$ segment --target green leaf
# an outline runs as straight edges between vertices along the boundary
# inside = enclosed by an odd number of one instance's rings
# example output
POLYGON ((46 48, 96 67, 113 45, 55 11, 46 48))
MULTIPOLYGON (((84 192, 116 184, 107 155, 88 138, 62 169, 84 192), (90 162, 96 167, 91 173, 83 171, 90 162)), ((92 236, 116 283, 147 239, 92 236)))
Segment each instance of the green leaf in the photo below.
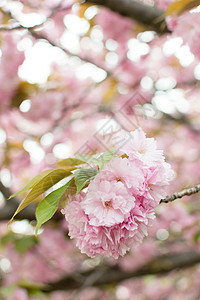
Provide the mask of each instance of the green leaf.
POLYGON ((16 215, 18 213, 24 208, 31 203, 39 196, 46 191, 51 187, 64 178, 72 174, 71 171, 72 170, 58 169, 53 169, 49 174, 42 178, 42 180, 41 180, 34 185, 32 189, 23 201, 21 202, 16 211, 11 219, 8 224, 10 224, 10 223, 16 215))
POLYGON ((200 231, 199 231, 195 234, 194 239, 195 243, 199 243, 198 242, 200 238, 200 231))
POLYGON ((10 241, 14 241, 16 237, 16 234, 12 232, 7 233, 6 235, 2 236, 1 241, 1 245, 4 246, 10 242, 10 241))
POLYGON ((16 287, 15 285, 11 285, 9 286, 5 286, 0 288, 0 297, 1 295, 5 297, 6 297, 5 299, 8 297, 12 295, 12 294, 16 288, 16 287))
POLYGON ((42 297, 45 297, 45 292, 44 294, 41 290, 37 289, 29 289, 28 292, 28 296, 30 297, 34 297, 32 298, 38 299, 36 298, 43 300, 41 299, 45 299, 42 297))
POLYGON ((52 169, 48 170, 47 170, 37 175, 28 182, 23 189, 16 193, 12 194, 9 198, 10 199, 24 192, 25 192, 30 189, 39 181, 51 172, 52 172, 52 169))
POLYGON ((113 159, 114 155, 116 151, 115 148, 112 148, 108 150, 99 157, 97 159, 97 163, 101 170, 103 168, 106 163, 113 159))
POLYGON ((42 283, 29 281, 30 280, 20 280, 22 281, 18 282, 18 286, 27 290, 27 291, 32 290, 39 290, 37 289, 41 290, 45 288, 46 286, 47 288, 47 285, 42 283))
POLYGON ((33 236, 25 236, 20 238, 19 238, 15 240, 15 247, 17 251, 21 254, 23 254, 27 251, 34 245, 38 242, 37 241, 35 237, 33 236))
POLYGON ((84 154, 76 154, 75 156, 76 158, 81 160, 88 164, 92 163, 96 165, 98 164, 98 163, 97 159, 93 156, 88 155, 84 154))
POLYGON ((71 196, 76 194, 77 188, 75 183, 75 179, 74 177, 70 180, 69 185, 61 197, 59 203, 60 201, 61 206, 64 206, 66 201, 68 200, 70 194, 71 196))
POLYGON ((76 158, 80 159, 86 163, 90 164, 91 163, 95 164, 95 165, 100 167, 100 169, 102 169, 106 163, 113 159, 114 155, 116 151, 115 148, 111 148, 104 153, 99 156, 100 157, 93 156, 82 154, 78 154, 77 153, 76 158))
POLYGON ((38 206, 36 210, 36 217, 37 221, 36 232, 36 236, 41 225, 48 221, 54 214, 56 211, 60 199, 69 185, 70 184, 70 180, 68 183, 56 190, 51 193, 44 198, 38 206))
POLYGON ((85 163, 85 162, 79 159, 75 158, 66 158, 68 159, 64 159, 58 162, 57 164, 61 167, 66 167, 77 166, 85 163))
POLYGON ((22 236, 13 232, 9 232, 8 234, 4 235, 1 239, 1 245, 4 246, 10 242, 12 242, 15 246, 16 250, 21 254, 25 253, 28 250, 34 245, 38 242, 34 236, 22 236))
POLYGON ((88 169, 80 169, 76 171, 75 172, 75 183, 77 187, 77 194, 79 193, 88 181, 94 179, 95 176, 97 175, 98 171, 94 169, 86 168, 88 169))

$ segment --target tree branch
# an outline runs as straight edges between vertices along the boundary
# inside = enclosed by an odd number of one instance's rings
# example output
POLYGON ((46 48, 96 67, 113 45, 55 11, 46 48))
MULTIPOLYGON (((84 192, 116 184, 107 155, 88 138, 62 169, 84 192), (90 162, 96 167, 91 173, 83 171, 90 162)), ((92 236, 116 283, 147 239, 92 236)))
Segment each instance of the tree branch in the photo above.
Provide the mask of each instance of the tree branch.
MULTIPOLYGON (((4 206, 0 208, 0 221, 7 221, 11 219, 14 213, 18 207, 21 201, 21 200, 16 197, 11 198, 13 199, 8 200, 12 193, 9 188, 5 187, 0 180, 0 191, 3 195, 6 201, 4 206)), ((26 207, 23 210, 18 213, 16 219, 19 220, 27 219, 27 220, 31 221, 36 219, 35 213, 36 207, 35 205, 30 205, 26 207)), ((63 219, 63 216, 60 211, 57 211, 53 217, 52 219, 57 221, 63 219)))
POLYGON ((164 12, 155 7, 150 6, 134 0, 100 0, 85 0, 86 3, 92 3, 98 5, 104 6, 115 12, 127 17, 131 18, 148 27, 149 30, 153 30, 161 34, 170 32, 164 19, 164 12))
POLYGON ((160 202, 160 204, 162 203, 166 203, 171 202, 179 198, 181 198, 185 196, 189 196, 193 194, 198 193, 200 190, 200 184, 199 184, 194 187, 187 189, 185 189, 179 192, 172 194, 174 195, 169 196, 164 199, 163 198, 160 202))
MULTIPOLYGON (((0 221, 8 220, 11 219, 11 218, 16 210, 20 202, 20 200, 16 197, 11 198, 13 199, 7 200, 11 195, 12 194, 9 188, 5 187, 0 180, 0 190, 4 197, 6 201, 4 206, 0 208, 0 221)), ((35 219, 35 207, 33 206, 29 206, 20 212, 17 216, 18 219, 26 219, 30 220, 30 221, 35 219)))
POLYGON ((0 31, 5 31, 22 30, 26 30, 31 34, 33 38, 38 39, 44 40, 50 44, 51 46, 56 47, 60 49, 66 54, 73 57, 78 57, 81 61, 86 63, 90 63, 106 72, 107 76, 111 76, 111 72, 92 60, 88 57, 84 57, 80 55, 71 53, 70 51, 46 37, 45 34, 42 33, 34 30, 43 25, 57 13, 57 12, 70 9, 72 5, 67 6, 69 7, 62 8, 60 7, 61 3, 56 7, 54 8, 49 16, 42 22, 40 24, 29 27, 24 26, 18 22, 18 20, 9 12, 3 12, 6 14, 11 18, 16 21, 15 25, 11 27, 6 25, 0 25, 0 31))
POLYGON ((172 115, 165 113, 162 110, 163 118, 163 122, 167 122, 170 121, 178 123, 182 125, 185 125, 186 129, 187 128, 196 134, 200 135, 199 125, 195 126, 195 124, 193 124, 187 116, 181 113, 176 117, 172 115))
POLYGON ((131 272, 126 272, 116 267, 101 266, 101 267, 94 269, 90 271, 70 274, 65 276, 58 281, 50 283, 42 290, 47 293, 52 292, 58 290, 70 290, 82 288, 85 288, 89 286, 97 286, 95 287, 103 286, 111 284, 116 284, 120 282, 128 279, 141 277, 147 275, 153 275, 164 274, 169 272, 173 270, 177 270, 181 268, 186 268, 200 262, 200 253, 193 251, 190 251, 182 253, 168 254, 156 257, 150 262, 138 269, 131 272), (87 285, 86 281, 88 277, 94 280, 89 280, 87 285))
POLYGON ((10 11, 6 11, 2 10, 4 14, 9 15, 7 16, 14 20, 15 20, 16 24, 12 26, 6 25, 0 25, 0 31, 10 31, 22 29, 22 30, 29 29, 36 29, 40 27, 45 24, 48 20, 55 16, 58 12, 71 9, 73 4, 71 4, 65 7, 62 7, 62 0, 61 0, 59 4, 55 7, 53 8, 51 12, 40 24, 34 25, 30 27, 22 26, 24 25, 20 24, 18 20, 12 15, 10 11))
POLYGON ((37 31, 32 30, 32 28, 27 28, 30 33, 34 38, 39 39, 45 40, 47 42, 52 46, 54 47, 58 47, 60 49, 68 55, 73 57, 77 57, 83 62, 92 64, 97 67, 103 70, 109 75, 110 73, 110 71, 106 69, 102 66, 92 60, 88 57, 83 57, 77 54, 74 54, 70 52, 70 51, 63 47, 59 44, 57 44, 53 41, 46 37, 44 34, 36 32, 37 31))
MULTIPOLYGON (((17 208, 19 204, 20 200, 15 197, 10 200, 6 202, 5 206, 0 210, 0 221, 7 220, 9 220, 12 216, 17 208)), ((199 184, 194 187, 187 189, 181 190, 183 191, 178 192, 166 197, 165 199, 161 199, 160 204, 164 203, 168 203, 176 200, 185 196, 189 196, 193 194, 198 193, 200 190, 200 184, 199 184)), ((35 220, 35 206, 28 206, 17 215, 17 219, 22 219, 35 220)), ((0 180, 0 190, 6 199, 8 199, 11 195, 12 194, 9 188, 5 187, 0 180)), ((60 218, 59 214, 54 218, 59 220, 60 218)))

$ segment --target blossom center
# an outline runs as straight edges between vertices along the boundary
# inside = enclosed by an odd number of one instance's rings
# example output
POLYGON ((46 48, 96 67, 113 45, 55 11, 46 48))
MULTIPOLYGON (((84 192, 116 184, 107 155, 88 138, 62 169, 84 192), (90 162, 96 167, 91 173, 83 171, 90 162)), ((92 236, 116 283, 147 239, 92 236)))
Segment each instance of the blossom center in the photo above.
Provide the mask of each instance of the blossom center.
POLYGON ((122 181, 122 178, 120 177, 116 177, 116 181, 119 181, 117 182, 122 181))
POLYGON ((146 149, 139 149, 139 151, 138 151, 140 154, 144 154, 146 151, 146 149))
POLYGON ((105 207, 110 208, 112 208, 112 205, 110 201, 105 201, 104 203, 105 207))
POLYGON ((152 184, 148 184, 148 188, 152 191, 153 191, 152 186, 152 184))

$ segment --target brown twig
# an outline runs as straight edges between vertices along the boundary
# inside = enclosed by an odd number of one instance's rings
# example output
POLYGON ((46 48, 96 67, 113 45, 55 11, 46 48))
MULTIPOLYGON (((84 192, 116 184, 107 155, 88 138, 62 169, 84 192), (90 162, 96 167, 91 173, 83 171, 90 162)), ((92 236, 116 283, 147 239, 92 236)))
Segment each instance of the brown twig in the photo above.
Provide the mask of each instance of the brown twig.
POLYGON ((193 194, 198 193, 200 190, 200 184, 199 184, 194 187, 187 189, 185 189, 179 192, 172 194, 174 195, 169 196, 164 199, 163 198, 160 202, 160 204, 162 203, 166 203, 171 202, 177 199, 181 198, 185 196, 189 196, 193 194))
POLYGON ((137 21, 145 26, 149 30, 153 30, 160 34, 169 33, 170 33, 170 30, 169 30, 165 21, 164 15, 164 11, 159 10, 158 8, 154 6, 155 7, 150 6, 138 1, 132 0, 85 0, 86 3, 90 3, 103 6, 108 8, 113 11, 117 13, 130 18, 137 21))
POLYGON ((50 44, 50 45, 54 47, 58 47, 60 49, 68 55, 73 57, 77 57, 82 61, 86 63, 89 63, 94 65, 99 68, 103 70, 108 74, 110 73, 109 70, 107 70, 102 66, 91 60, 90 58, 86 57, 79 56, 78 54, 74 54, 70 52, 70 51, 63 47, 59 44, 56 43, 48 38, 43 34, 35 31, 31 28, 29 29, 28 27, 28 29, 30 33, 34 38, 44 40, 50 44))

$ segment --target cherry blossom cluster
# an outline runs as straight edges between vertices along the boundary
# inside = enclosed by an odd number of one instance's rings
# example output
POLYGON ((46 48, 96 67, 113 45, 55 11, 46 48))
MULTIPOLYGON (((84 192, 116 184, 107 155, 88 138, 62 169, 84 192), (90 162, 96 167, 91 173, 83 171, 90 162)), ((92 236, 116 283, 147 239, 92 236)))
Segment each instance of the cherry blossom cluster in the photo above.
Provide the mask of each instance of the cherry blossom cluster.
POLYGON ((155 217, 154 207, 158 205, 160 200, 166 196, 166 188, 172 177, 172 171, 169 164, 165 162, 162 150, 157 150, 156 141, 152 138, 146 138, 145 133, 140 129, 131 132, 131 137, 121 150, 125 155, 115 158, 105 165, 104 169, 90 182, 87 192, 82 192, 75 196, 71 197, 65 207, 62 211, 65 216, 68 223, 70 237, 75 238, 82 253, 86 253, 88 256, 93 257, 99 254, 105 256, 117 258, 124 255, 130 248, 135 247, 140 244, 145 236, 147 236, 147 230, 155 217))

